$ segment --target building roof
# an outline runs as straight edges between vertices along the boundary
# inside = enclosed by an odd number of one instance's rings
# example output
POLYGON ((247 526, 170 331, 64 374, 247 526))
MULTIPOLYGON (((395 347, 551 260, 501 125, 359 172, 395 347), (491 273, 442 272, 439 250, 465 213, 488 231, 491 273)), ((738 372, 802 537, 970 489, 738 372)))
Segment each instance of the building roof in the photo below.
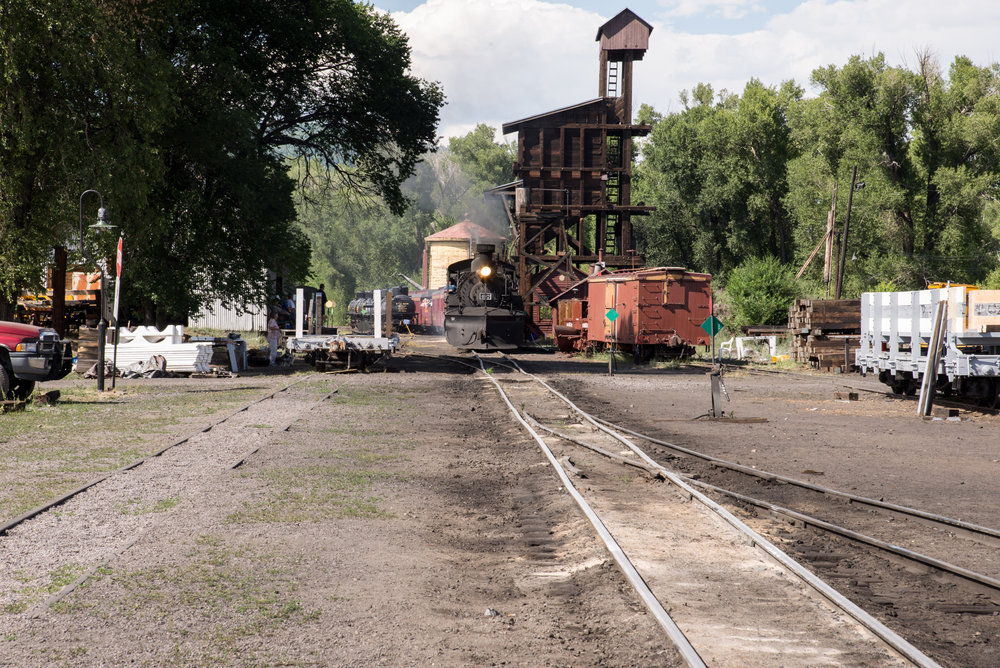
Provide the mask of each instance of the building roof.
POLYGON ((600 41, 603 35, 608 42, 602 46, 613 49, 640 49, 644 50, 648 48, 648 38, 653 29, 652 25, 647 22, 630 10, 626 8, 599 28, 597 34, 596 41, 600 41), (641 29, 631 25, 636 22, 642 25, 641 29))
POLYGON ((523 125, 549 116, 553 116, 581 108, 605 103, 605 98, 602 97, 540 114, 511 122, 502 125, 502 133, 505 135, 516 131, 523 125))
POLYGON ((466 219, 454 225, 426 237, 426 241, 466 240, 472 239, 485 242, 498 241, 505 241, 505 237, 495 232, 477 224, 466 218, 466 219))

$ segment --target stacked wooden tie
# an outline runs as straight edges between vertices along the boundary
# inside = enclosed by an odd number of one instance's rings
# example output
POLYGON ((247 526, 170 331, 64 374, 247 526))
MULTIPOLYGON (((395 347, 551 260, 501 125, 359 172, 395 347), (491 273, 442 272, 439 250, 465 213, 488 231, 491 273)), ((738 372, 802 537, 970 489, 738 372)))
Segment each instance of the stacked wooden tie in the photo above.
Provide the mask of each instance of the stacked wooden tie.
POLYGON ((791 356, 794 361, 808 363, 815 368, 827 371, 848 372, 853 365, 855 353, 860 343, 860 300, 821 300, 799 299, 790 306, 788 326, 791 337, 791 356))
POLYGON ((98 332, 96 328, 81 326, 79 329, 79 337, 74 349, 77 359, 75 370, 79 373, 84 373, 97 362, 98 348, 98 332))

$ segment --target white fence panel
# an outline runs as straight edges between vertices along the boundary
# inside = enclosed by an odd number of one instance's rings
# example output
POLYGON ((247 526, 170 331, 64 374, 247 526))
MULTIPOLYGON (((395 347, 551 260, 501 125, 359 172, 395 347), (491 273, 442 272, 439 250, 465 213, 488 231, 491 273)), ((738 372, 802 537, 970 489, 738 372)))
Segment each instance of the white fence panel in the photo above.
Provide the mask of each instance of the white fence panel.
POLYGON ((228 331, 266 331, 267 313, 263 306, 252 307, 249 311, 239 312, 234 308, 223 304, 221 300, 216 299, 207 306, 205 311, 189 319, 189 327, 204 328, 228 331))

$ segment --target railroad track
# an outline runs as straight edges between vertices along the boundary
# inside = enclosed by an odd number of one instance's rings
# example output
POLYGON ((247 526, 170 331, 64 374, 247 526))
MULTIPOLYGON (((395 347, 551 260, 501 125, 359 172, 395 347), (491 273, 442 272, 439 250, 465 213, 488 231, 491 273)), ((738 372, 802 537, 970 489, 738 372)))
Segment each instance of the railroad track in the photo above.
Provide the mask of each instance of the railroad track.
POLYGON ((0 542, 6 557, 0 564, 0 606, 10 613, 0 617, 0 629, 9 634, 22 619, 39 617, 95 574, 100 568, 127 551, 156 526, 155 513, 145 510, 172 498, 174 502, 193 497, 218 474, 240 466, 276 434, 287 430, 303 416, 336 394, 336 389, 306 405, 293 393, 301 383, 315 376, 311 373, 257 399, 130 464, 103 475, 0 526, 0 542), (51 574, 67 567, 68 560, 76 579, 52 592, 48 586, 51 574), (123 508, 135 508, 138 512, 123 512, 123 508))
POLYGON ((840 665, 937 665, 933 660, 810 572, 677 473, 654 460, 626 436, 597 421, 538 377, 526 373, 515 363, 490 358, 486 375, 523 426, 531 433, 568 492, 574 496, 620 568, 667 633, 687 665, 767 665, 775 654, 824 661, 818 657, 837 656, 840 665), (621 473, 622 464, 643 473, 635 478, 621 473), (852 618, 855 624, 843 624, 843 614, 852 618), (574 484, 571 475, 587 476, 574 484))
POLYGON ((954 665, 997 665, 997 654, 990 644, 1000 637, 1000 595, 995 554, 999 532, 992 528, 823 487, 720 460, 604 421, 601 425, 649 444, 656 459, 685 474, 689 481, 717 500, 728 503, 745 521, 787 549, 825 579, 834 582, 858 604, 896 628, 929 653, 954 665))

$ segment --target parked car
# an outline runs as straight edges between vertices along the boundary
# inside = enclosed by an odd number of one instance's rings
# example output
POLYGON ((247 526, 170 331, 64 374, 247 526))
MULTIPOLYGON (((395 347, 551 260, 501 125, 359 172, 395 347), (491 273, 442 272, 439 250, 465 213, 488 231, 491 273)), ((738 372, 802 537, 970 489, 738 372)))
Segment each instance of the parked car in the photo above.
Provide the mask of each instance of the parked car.
POLYGON ((57 380, 66 376, 72 368, 72 352, 70 343, 62 341, 55 330, 9 321, 0 321, 0 400, 9 398, 26 399, 32 392, 36 382, 57 380))

